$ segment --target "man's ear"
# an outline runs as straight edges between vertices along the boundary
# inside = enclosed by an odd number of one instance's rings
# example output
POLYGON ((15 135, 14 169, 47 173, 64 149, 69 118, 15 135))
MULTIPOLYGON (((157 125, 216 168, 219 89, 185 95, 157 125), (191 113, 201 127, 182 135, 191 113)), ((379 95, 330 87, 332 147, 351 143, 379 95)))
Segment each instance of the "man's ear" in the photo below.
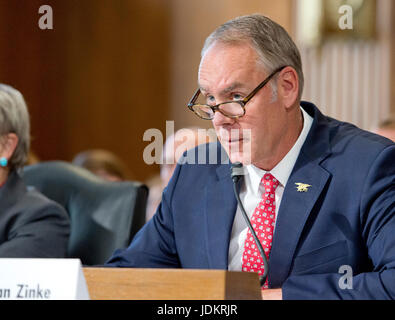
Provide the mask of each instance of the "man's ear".
POLYGON ((277 83, 278 85, 278 93, 281 98, 284 105, 287 109, 293 107, 298 98, 299 86, 299 82, 298 75, 295 69, 288 66, 282 70, 279 75, 277 83))
POLYGON ((14 133, 8 133, 1 138, 0 143, 0 158, 4 157, 8 160, 11 158, 17 146, 19 140, 17 135, 14 133))

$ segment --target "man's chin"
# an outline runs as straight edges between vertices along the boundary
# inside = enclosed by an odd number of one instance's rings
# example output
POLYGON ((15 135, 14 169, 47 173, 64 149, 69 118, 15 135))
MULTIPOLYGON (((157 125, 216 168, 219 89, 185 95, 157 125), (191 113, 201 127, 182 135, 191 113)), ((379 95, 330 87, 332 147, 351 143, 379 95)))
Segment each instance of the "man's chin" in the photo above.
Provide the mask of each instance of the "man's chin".
POLYGON ((244 165, 247 165, 251 164, 251 160, 249 155, 248 157, 246 154, 239 152, 236 152, 232 153, 228 153, 229 158, 231 162, 231 163, 240 162, 244 165))
POLYGON ((247 165, 251 163, 251 156, 250 158, 251 153, 249 152, 245 152, 246 145, 240 144, 239 145, 226 143, 221 143, 224 148, 229 158, 232 163, 239 162, 240 162, 244 165, 247 165))

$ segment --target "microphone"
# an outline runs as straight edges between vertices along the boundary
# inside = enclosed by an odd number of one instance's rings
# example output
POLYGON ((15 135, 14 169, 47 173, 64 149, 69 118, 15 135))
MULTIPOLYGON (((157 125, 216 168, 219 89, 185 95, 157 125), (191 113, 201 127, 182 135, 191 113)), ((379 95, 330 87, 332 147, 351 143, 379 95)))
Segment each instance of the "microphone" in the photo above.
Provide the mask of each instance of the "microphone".
POLYGON ((237 183, 244 174, 243 165, 241 162, 236 162, 231 164, 231 176, 234 183, 237 183))
POLYGON ((244 174, 243 164, 240 162, 236 162, 231 164, 231 176, 233 183, 233 190, 244 219, 252 235, 257 246, 261 256, 263 260, 264 267, 264 271, 263 275, 259 277, 261 287, 263 286, 266 280, 268 273, 268 263, 266 255, 260 242, 253 228, 246 212, 242 203, 237 189, 237 185, 241 178, 244 174))

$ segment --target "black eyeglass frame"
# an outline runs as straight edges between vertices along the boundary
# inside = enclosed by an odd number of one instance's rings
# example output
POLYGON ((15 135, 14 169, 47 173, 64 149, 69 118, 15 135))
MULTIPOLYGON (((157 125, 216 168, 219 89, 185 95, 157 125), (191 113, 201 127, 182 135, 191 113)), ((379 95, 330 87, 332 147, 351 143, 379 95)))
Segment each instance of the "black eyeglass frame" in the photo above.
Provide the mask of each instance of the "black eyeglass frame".
POLYGON ((214 117, 216 111, 220 112, 220 113, 229 118, 235 119, 245 116, 245 105, 254 97, 256 93, 268 83, 275 74, 283 70, 286 66, 282 66, 273 71, 269 76, 265 79, 249 94, 245 98, 241 100, 228 101, 212 106, 205 104, 195 104, 198 97, 201 92, 199 87, 191 99, 187 106, 193 112, 200 118, 204 120, 212 120, 214 117), (229 104, 231 103, 238 103, 242 107, 243 111, 242 115, 231 116, 224 113, 219 107, 225 104, 229 104), (200 106, 209 107, 213 112, 213 118, 206 118, 199 115, 193 108, 195 106, 200 106))

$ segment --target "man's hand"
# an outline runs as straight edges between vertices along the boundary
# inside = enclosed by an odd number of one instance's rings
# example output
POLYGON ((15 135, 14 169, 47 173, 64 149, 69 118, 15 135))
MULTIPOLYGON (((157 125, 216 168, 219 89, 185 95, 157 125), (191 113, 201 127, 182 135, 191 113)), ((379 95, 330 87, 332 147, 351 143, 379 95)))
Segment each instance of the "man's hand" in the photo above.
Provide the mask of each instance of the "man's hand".
POLYGON ((280 288, 278 289, 271 289, 261 290, 262 298, 264 300, 282 300, 282 289, 280 288))

